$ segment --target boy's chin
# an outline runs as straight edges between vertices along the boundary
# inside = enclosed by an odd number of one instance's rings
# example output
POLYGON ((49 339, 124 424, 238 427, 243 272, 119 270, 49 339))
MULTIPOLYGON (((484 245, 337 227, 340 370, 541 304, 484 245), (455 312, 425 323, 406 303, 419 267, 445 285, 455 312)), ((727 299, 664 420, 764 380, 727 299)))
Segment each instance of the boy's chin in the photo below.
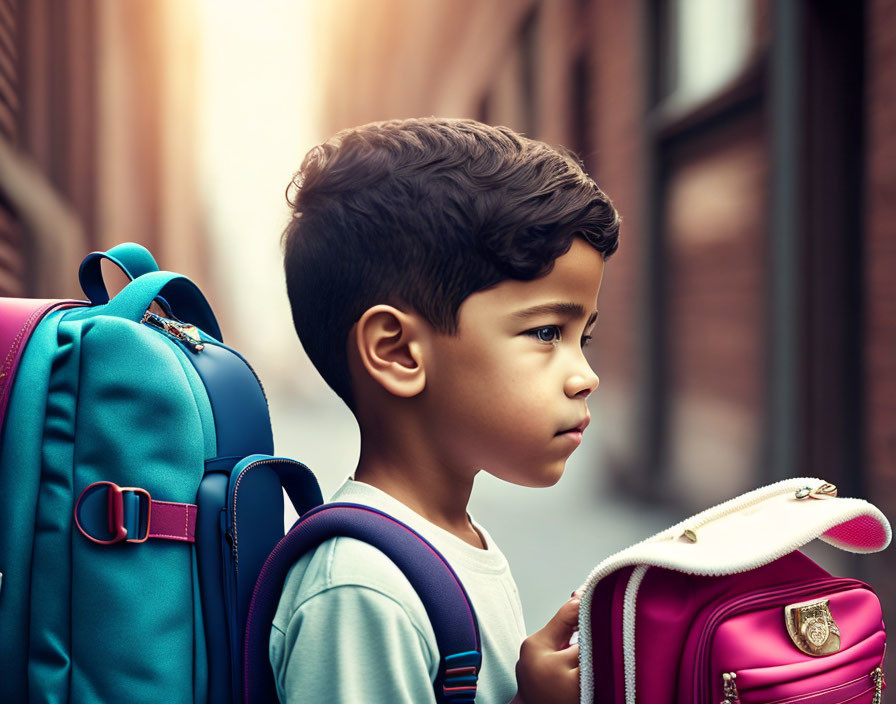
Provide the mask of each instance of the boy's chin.
POLYGON ((532 485, 533 488, 547 488, 556 485, 559 481, 563 474, 563 470, 562 470, 545 478, 542 482, 532 485))
POLYGON ((532 470, 531 472, 523 472, 517 471, 500 475, 498 477, 513 484, 529 488, 546 488, 554 486, 559 481, 563 474, 565 469, 565 461, 561 464, 532 470))

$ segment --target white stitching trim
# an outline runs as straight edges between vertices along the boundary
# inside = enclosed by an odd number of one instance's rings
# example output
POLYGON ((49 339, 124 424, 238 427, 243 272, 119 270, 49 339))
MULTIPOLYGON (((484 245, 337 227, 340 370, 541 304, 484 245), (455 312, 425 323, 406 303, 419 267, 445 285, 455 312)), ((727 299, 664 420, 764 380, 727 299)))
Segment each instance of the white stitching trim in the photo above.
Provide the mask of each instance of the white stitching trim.
POLYGON ((626 704, 636 704, 636 604, 637 594, 644 577, 649 569, 649 565, 640 565, 632 572, 626 587, 623 605, 623 650, 626 704))

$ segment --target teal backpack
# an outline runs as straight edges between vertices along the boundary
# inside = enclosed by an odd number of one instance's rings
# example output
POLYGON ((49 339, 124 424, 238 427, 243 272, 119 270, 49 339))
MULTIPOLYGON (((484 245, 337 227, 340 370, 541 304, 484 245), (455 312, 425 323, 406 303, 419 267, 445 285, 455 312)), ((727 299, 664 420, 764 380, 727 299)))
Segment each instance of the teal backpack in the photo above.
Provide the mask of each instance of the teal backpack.
POLYGON ((276 698, 266 651, 271 619, 289 565, 305 551, 334 535, 351 535, 376 545, 400 565, 423 598, 442 651, 443 667, 434 685, 437 701, 473 702, 480 649, 475 617, 461 584, 434 549, 420 550, 423 540, 404 525, 397 535, 382 535, 381 525, 394 532, 397 522, 356 506, 312 510, 323 502, 314 474, 295 459, 272 457, 273 442, 266 398, 256 374, 240 354, 223 344, 215 316, 199 289, 186 277, 159 270, 151 254, 139 245, 127 243, 85 257, 78 276, 88 300, 0 299, 0 689, 1 702, 105 703, 151 704, 265 702, 276 698), (102 275, 101 261, 111 260, 129 276, 131 282, 110 301, 102 275), (283 490, 302 518, 284 539, 283 490), (156 302, 165 315, 149 311, 156 302), (432 564, 419 558, 434 554, 432 564))
MULTIPOLYGON (((1 300, 0 337, 5 360, 0 371, 0 411, 4 419, 0 471, 0 693, 2 701, 92 702, 228 702, 231 684, 221 677, 209 677, 210 667, 230 673, 228 614, 221 583, 229 558, 220 541, 229 475, 240 460, 258 453, 272 454, 273 442, 265 396, 254 372, 240 355, 223 344, 215 315, 196 286, 184 276, 160 271, 148 250, 130 243, 85 258, 79 276, 88 301, 1 300), (110 302, 99 265, 104 258, 113 261, 133 280, 110 302), (165 317, 148 312, 154 300, 163 307, 165 317), (206 593, 220 598, 200 599, 206 581, 206 593), (200 541, 203 532, 213 534, 212 541, 200 541)), ((271 548, 283 534, 282 492, 278 481, 264 499, 271 548)), ((291 468, 306 478, 310 506, 321 502, 315 481, 306 468, 294 462, 291 468)))

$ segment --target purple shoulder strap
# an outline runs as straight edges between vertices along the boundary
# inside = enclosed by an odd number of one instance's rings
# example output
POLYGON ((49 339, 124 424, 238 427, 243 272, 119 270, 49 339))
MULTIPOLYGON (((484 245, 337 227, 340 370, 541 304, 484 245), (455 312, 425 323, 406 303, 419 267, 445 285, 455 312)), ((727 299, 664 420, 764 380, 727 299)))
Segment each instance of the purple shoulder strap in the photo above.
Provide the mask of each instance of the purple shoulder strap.
POLYGON ((333 503, 320 506, 303 515, 275 548, 262 568, 251 599, 244 634, 243 672, 244 704, 261 704, 278 700, 268 653, 271 626, 288 571, 299 557, 331 537, 346 536, 367 542, 382 551, 400 568, 420 597, 432 625, 440 653, 440 669, 433 688, 438 704, 474 704, 482 649, 476 615, 463 585, 445 558, 424 538, 408 526, 373 508, 352 503, 333 503))
POLYGON ((86 301, 70 300, 31 299, 13 298, 0 298, 0 407, 0 429, 2 429, 5 417, 13 381, 19 362, 32 333, 42 319, 52 311, 61 308, 87 305, 86 301))

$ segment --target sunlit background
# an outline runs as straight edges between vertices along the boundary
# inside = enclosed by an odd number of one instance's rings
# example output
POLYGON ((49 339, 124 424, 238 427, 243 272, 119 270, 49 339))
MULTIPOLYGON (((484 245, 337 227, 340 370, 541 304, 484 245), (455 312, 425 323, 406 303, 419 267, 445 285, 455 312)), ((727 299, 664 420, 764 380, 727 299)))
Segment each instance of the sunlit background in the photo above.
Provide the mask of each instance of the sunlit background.
MULTIPOLYGON (((620 249, 607 266, 593 360, 602 382, 592 401, 594 421, 559 485, 551 490, 523 490, 481 476, 470 508, 506 552, 518 579, 530 631, 540 627, 601 558, 685 516, 750 488, 789 476, 820 476, 896 514, 896 0, 332 0, 328 2, 199 0, 0 0, 0 295, 80 298, 76 267, 87 252, 130 240, 149 246, 163 268, 185 273, 201 286, 219 317, 226 340, 253 362, 270 399, 277 452, 309 463, 329 495, 353 469, 359 442, 352 418, 312 370, 293 333, 280 262, 279 236, 289 216, 284 191, 307 150, 341 128, 380 119, 426 115, 463 116, 503 125, 576 150, 625 218, 620 249)), ((829 568, 869 579, 877 588, 896 623, 896 561, 890 555, 846 558, 826 548, 812 554, 829 568)))

